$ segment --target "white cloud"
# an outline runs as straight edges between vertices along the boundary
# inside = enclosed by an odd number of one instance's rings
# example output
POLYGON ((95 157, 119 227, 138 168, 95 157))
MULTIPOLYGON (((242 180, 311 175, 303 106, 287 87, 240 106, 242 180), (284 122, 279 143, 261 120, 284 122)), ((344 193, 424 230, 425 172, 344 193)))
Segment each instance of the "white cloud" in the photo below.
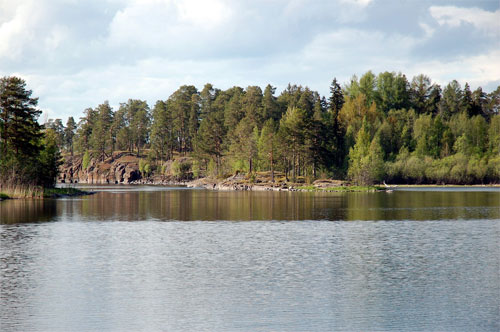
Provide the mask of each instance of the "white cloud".
POLYGON ((424 32, 424 39, 428 39, 432 37, 435 31, 436 30, 429 25, 425 23, 421 22, 420 21, 419 25, 422 29, 424 32))
POLYGON ((466 23, 473 25, 477 28, 495 36, 500 36, 500 9, 493 12, 488 11, 477 8, 463 8, 452 6, 431 6, 429 10, 432 17, 441 25, 447 25, 455 28, 460 26, 461 24, 466 23))
POLYGON ((472 86, 486 85, 499 79, 500 10, 492 12, 476 8, 460 8, 452 6, 429 6, 429 2, 412 2, 411 6, 395 6, 391 1, 351 0, 313 1, 305 0, 92 0, 28 0, 0 1, 0 75, 16 74, 26 79, 29 87, 40 100, 40 108, 48 110, 50 117, 80 116, 85 107, 94 107, 106 100, 116 107, 129 98, 146 99, 152 107, 157 99, 165 99, 182 84, 192 84, 201 89, 207 81, 224 90, 234 85, 243 86, 273 84, 279 93, 289 82, 306 85, 326 95, 333 76, 344 82, 353 74, 362 74, 367 71, 401 71, 409 76, 424 73, 443 85, 455 78, 472 86), (472 27, 470 36, 487 41, 489 49, 463 44, 451 58, 447 56, 443 45, 457 45, 456 39, 464 25, 472 27), (401 14, 400 20, 384 21, 382 13, 401 14), (404 18, 412 15, 419 9, 418 18, 408 23, 404 18), (425 61, 418 57, 425 51, 425 61))
POLYGON ((213 32, 231 18, 231 9, 219 0, 135 0, 117 12, 110 24, 109 46, 131 48, 139 51, 138 47, 148 50, 162 50, 168 52, 186 51, 190 48, 197 48, 196 40, 203 45, 203 39, 214 39, 213 32))
POLYGON ((231 10, 227 5, 220 1, 214 0, 177 0, 175 4, 178 10, 180 21, 203 27, 212 27, 220 25, 228 19, 231 15, 231 10))
POLYGON ((353 4, 361 7, 365 7, 370 4, 373 0, 340 0, 341 3, 353 4))
POLYGON ((60 26, 58 25, 53 28, 45 39, 45 49, 48 51, 55 51, 61 44, 64 41, 69 37, 69 32, 67 27, 65 26, 60 26))
POLYGON ((34 29, 43 15, 43 9, 38 6, 36 1, 23 1, 14 7, 9 7, 4 5, 3 9, 12 16, 2 17, 2 21, 0 21, 0 58, 5 57, 13 59, 19 56, 23 51, 26 45, 34 41, 34 29))
POLYGON ((486 86, 499 80, 500 76, 500 50, 496 49, 484 54, 465 57, 461 57, 452 61, 429 61, 412 64, 409 64, 407 72, 412 75, 416 75, 420 73, 424 73, 440 84, 444 85, 455 79, 463 85, 466 81, 474 88, 481 86, 486 86))

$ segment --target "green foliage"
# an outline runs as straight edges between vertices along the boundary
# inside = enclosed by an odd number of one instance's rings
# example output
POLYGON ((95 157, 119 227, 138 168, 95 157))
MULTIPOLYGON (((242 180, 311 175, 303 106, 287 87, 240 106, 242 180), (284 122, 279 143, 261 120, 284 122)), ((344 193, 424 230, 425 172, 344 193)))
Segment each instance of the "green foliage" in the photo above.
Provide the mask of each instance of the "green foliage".
POLYGON ((488 130, 489 144, 489 149, 490 153, 498 155, 500 155, 500 114, 497 114, 491 118, 490 125, 488 130))
POLYGON ((177 137, 176 148, 179 153, 183 153, 189 150, 192 150, 192 139, 194 138, 198 128, 198 121, 200 110, 200 105, 198 104, 197 89, 191 85, 183 85, 171 95, 167 101, 167 108, 171 114, 171 117, 169 121, 171 121, 172 130, 177 133, 177 137))
POLYGON ((258 146, 259 131, 257 127, 252 127, 252 120, 246 116, 238 125, 234 132, 232 141, 230 147, 230 154, 232 155, 233 163, 238 165, 243 164, 246 171, 253 172, 258 152, 258 146))
POLYGON ((192 171, 191 173, 192 166, 191 162, 187 161, 183 161, 175 160, 172 164, 172 173, 174 177, 178 180, 188 180, 192 178, 192 171))
POLYGON ((413 183, 413 182, 418 184, 423 182, 425 178, 425 171, 426 165, 424 160, 416 155, 411 155, 406 147, 402 147, 395 161, 393 162, 387 162, 386 166, 388 181, 400 183, 413 183))
POLYGON ((151 127, 151 148, 158 160, 166 160, 171 159, 173 149, 174 151, 175 146, 173 138, 174 136, 174 128, 172 122, 172 112, 167 108, 167 104, 159 99, 153 109, 153 123, 151 127))
POLYGON ((82 159, 82 169, 88 169, 88 168, 90 164, 91 158, 89 151, 85 151, 85 152, 82 159))
MULTIPOLYGON (((370 71, 354 77, 343 87, 333 78, 328 99, 307 87, 289 84, 278 96, 274 87, 268 84, 264 90, 257 86, 234 87, 221 91, 208 82, 200 92, 193 85, 183 85, 165 100, 158 100, 151 112, 146 101, 129 99, 114 112, 106 101, 95 108, 86 109, 78 124, 70 117, 64 127, 60 119, 48 120, 45 127, 58 148, 71 154, 74 149, 84 154, 84 166, 88 167, 91 155, 101 160, 114 157, 113 151, 133 151, 143 157, 147 152, 147 160, 141 162, 141 173, 147 177, 157 171, 165 175, 166 160, 194 158, 189 172, 180 165, 176 176, 185 177, 186 172, 195 177, 202 176, 200 169, 206 170, 208 175, 225 177, 229 172, 254 172, 259 171, 282 172, 286 179, 314 181, 318 172, 341 178, 349 178, 358 183, 374 183, 381 180, 412 183, 477 183, 500 182, 497 165, 500 151, 500 87, 487 94, 479 88, 472 92, 467 83, 463 89, 457 81, 452 81, 442 89, 425 75, 415 76, 410 82, 402 73, 384 72, 377 75, 370 71)), ((36 121, 39 114, 36 103, 19 79, 3 78, 1 95, 3 103, 17 93, 21 98, 22 112, 11 106, 0 108, 0 163, 3 179, 15 173, 26 179, 36 179, 42 173, 31 165, 54 158, 55 151, 42 147, 47 144, 36 121)))
POLYGON ((274 169, 276 162, 278 158, 278 140, 276 130, 276 126, 274 121, 272 118, 265 122, 263 127, 259 138, 257 143, 258 151, 258 156, 264 169, 271 169, 271 181, 274 181, 274 169))
POLYGON ((213 159, 210 159, 207 166, 207 175, 214 177, 216 177, 219 175, 218 170, 216 163, 213 159))
POLYGON ((455 79, 444 88, 442 97, 441 101, 439 105, 439 111, 441 115, 444 119, 448 119, 454 114, 459 113, 462 109, 462 99, 463 93, 460 85, 455 79))
POLYGON ((61 155, 59 151, 57 140, 57 134, 53 129, 48 129, 44 131, 44 136, 42 142, 42 149, 38 158, 40 166, 37 168, 38 174, 37 176, 39 180, 38 184, 42 186, 42 187, 51 188, 55 186, 58 173, 59 173, 59 166, 62 165, 61 155))
POLYGON ((48 121, 44 131, 36 120, 42 111, 36 110, 37 98, 31 98, 32 90, 26 90, 25 80, 15 77, 2 77, 0 81, 0 187, 13 188, 15 192, 26 192, 22 196, 32 196, 39 191, 38 187, 54 187, 61 162, 59 148, 63 146, 64 136, 64 127, 60 119, 48 121))
POLYGON ((151 175, 152 169, 151 165, 148 161, 144 159, 140 159, 139 162, 139 170, 141 174, 145 177, 147 177, 151 175))
POLYGON ((51 198, 65 196, 78 196, 91 194, 92 193, 86 191, 80 190, 76 188, 44 188, 43 193, 43 197, 46 198, 51 198))
POLYGON ((490 181, 497 181, 500 177, 500 154, 488 159, 487 177, 490 181))
POLYGON ((357 186, 353 185, 345 186, 340 186, 323 188, 319 188, 312 185, 308 185, 306 186, 299 186, 295 189, 301 190, 317 192, 368 192, 379 191, 384 190, 383 187, 377 186, 357 186))
POLYGON ((152 173, 152 168, 150 164, 148 162, 145 166, 144 164, 144 173, 147 177, 148 176, 152 173))
POLYGON ((130 151, 137 150, 137 155, 140 156, 140 151, 149 139, 150 125, 150 116, 149 107, 146 102, 141 100, 130 99, 125 103, 120 104, 120 108, 118 111, 118 121, 114 121, 114 130, 117 136, 117 141, 124 147, 130 151))
POLYGON ((66 126, 66 128, 64 128, 64 146, 67 152, 68 150, 73 156, 73 149, 74 143, 73 141, 77 127, 73 117, 70 116, 67 121, 66 126))
POLYGON ((380 143, 380 138, 377 136, 371 141, 368 125, 366 121, 364 121, 356 139, 356 143, 354 147, 350 149, 349 156, 349 165, 348 176, 354 183, 362 185, 370 185, 381 180, 384 175, 384 171, 383 152, 380 143))
POLYGON ((96 109, 97 115, 92 131, 90 138, 90 146, 93 150, 97 152, 97 157, 103 161, 106 155, 107 150, 111 155, 113 148, 113 139, 111 129, 112 124, 113 120, 113 112, 108 102, 106 100, 103 104, 99 105, 96 109))
POLYGON ((195 159, 193 161, 191 169, 192 169, 193 178, 199 178, 201 174, 200 165, 199 161, 195 159))
POLYGON ((405 76, 400 73, 397 74, 393 72, 385 72, 379 74, 376 81, 377 89, 375 96, 375 101, 379 110, 382 112, 387 112, 392 109, 400 109, 407 108, 409 105, 410 97, 409 84, 405 76))
POLYGON ((253 184, 254 182, 255 184, 256 178, 256 174, 254 173, 250 173, 249 180, 249 182, 253 184))

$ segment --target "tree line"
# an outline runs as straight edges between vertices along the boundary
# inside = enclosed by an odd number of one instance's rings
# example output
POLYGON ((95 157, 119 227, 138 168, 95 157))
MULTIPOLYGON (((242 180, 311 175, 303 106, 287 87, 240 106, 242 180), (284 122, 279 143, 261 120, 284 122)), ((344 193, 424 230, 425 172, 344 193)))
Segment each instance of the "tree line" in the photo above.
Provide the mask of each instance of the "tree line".
POLYGON ((60 144, 56 141, 60 135, 55 130, 43 128, 37 121, 41 111, 37 108, 38 98, 33 98, 31 90, 26 89, 26 84, 23 79, 16 77, 2 77, 0 81, 0 190, 17 188, 29 186, 33 187, 37 186, 47 188, 54 187, 58 173, 58 168, 61 163, 60 144))
POLYGON ((189 167, 195 175, 205 172, 210 175, 221 176, 237 172, 280 171, 291 181, 329 177, 347 179, 359 184, 370 184, 381 181, 404 183, 481 183, 500 182, 500 87, 490 93, 485 93, 480 87, 472 92, 468 83, 463 87, 455 80, 442 87, 423 74, 409 80, 402 73, 384 72, 377 75, 369 71, 359 78, 355 76, 342 87, 335 78, 331 83, 330 94, 326 97, 306 87, 290 84, 277 96, 275 87, 268 85, 262 90, 259 86, 233 87, 223 91, 207 83, 201 91, 191 85, 183 85, 165 100, 158 100, 152 108, 143 100, 130 99, 114 111, 107 101, 85 111, 77 123, 71 116, 65 125, 58 119, 49 121, 45 126, 55 133, 58 146, 67 154, 77 153, 103 160, 113 156, 114 151, 130 151, 143 158, 149 172, 163 173, 163 163, 179 155, 190 155, 195 160, 189 167))

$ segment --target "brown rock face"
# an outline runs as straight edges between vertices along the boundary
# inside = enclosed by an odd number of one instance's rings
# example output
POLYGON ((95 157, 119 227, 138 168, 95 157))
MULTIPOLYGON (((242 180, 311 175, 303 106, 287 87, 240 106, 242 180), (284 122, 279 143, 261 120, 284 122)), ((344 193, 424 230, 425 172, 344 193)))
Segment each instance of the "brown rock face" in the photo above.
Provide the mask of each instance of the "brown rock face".
POLYGON ((138 158, 129 153, 119 153, 107 159, 103 162, 92 159, 86 169, 83 169, 82 162, 82 156, 67 156, 63 164, 60 168, 60 172, 58 182, 65 183, 78 183, 101 184, 109 184, 130 183, 141 179, 141 175, 139 171, 138 158))

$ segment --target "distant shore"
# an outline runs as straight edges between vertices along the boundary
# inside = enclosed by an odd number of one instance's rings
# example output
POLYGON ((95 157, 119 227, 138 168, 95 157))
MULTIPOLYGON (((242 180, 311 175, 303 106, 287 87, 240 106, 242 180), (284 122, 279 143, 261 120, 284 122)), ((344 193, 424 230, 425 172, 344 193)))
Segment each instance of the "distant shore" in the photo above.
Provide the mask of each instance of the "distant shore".
MULTIPOLYGON (((202 188, 210 190, 227 191, 269 191, 292 192, 366 192, 389 191, 406 188, 440 188, 463 187, 481 187, 500 188, 500 184, 480 184, 468 185, 446 184, 393 184, 385 186, 384 184, 378 184, 362 186, 352 184, 346 181, 330 179, 319 179, 309 184, 302 182, 285 181, 282 175, 276 177, 276 181, 272 182, 267 172, 258 173, 254 179, 244 174, 234 175, 223 179, 211 177, 205 177, 192 180, 176 180, 171 177, 154 177, 138 179, 123 185, 143 185, 166 186, 185 186, 189 188, 202 188)), ((103 183, 93 183, 99 185, 103 183)))

